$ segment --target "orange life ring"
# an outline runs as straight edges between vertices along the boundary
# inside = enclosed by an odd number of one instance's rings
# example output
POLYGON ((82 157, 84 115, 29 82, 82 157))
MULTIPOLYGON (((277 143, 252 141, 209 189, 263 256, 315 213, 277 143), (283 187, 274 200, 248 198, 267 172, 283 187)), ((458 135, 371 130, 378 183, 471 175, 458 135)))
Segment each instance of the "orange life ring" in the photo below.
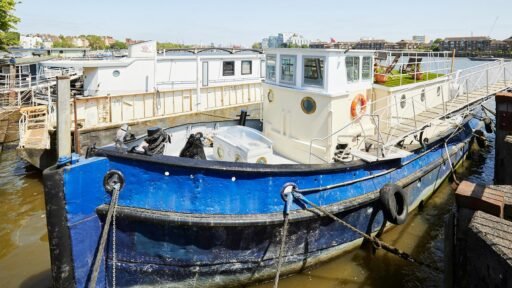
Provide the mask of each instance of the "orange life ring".
POLYGON ((351 115, 353 119, 354 119, 365 113, 366 111, 367 100, 365 96, 361 94, 358 94, 353 100, 351 104, 351 115))

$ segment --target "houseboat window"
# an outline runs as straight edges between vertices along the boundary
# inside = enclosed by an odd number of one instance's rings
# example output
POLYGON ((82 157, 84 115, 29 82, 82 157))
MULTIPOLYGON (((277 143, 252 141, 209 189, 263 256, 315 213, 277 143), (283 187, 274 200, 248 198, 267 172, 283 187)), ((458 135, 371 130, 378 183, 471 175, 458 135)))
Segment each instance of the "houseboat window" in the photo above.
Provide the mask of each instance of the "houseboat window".
POLYGON ((296 61, 296 56, 281 56, 281 71, 280 82, 288 84, 295 84, 296 61))
POLYGON ((276 80, 276 56, 274 55, 267 55, 266 60, 266 80, 269 81, 275 82, 276 80))
POLYGON ((241 74, 244 75, 248 75, 252 74, 252 61, 248 60, 246 61, 242 61, 241 66, 241 74))
POLYGON ((316 103, 314 99, 310 97, 304 97, 301 102, 301 107, 304 113, 309 114, 311 114, 315 112, 316 110, 316 103))
POLYGON ((407 102, 406 101, 406 95, 404 94, 401 96, 400 105, 402 109, 406 107, 407 102))
POLYGON ((223 64, 223 76, 234 76, 235 74, 235 62, 233 61, 224 61, 223 64))
POLYGON ((354 82, 359 81, 359 57, 357 56, 347 56, 345 62, 346 62, 347 76, 347 81, 350 82, 354 82))
POLYGON ((373 68, 372 61, 372 57, 368 56, 364 56, 363 58, 362 67, 362 79, 364 80, 368 80, 372 79, 372 66, 373 68))
POLYGON ((118 70, 114 70, 112 74, 114 78, 115 77, 119 77, 120 75, 120 71, 118 70))
POLYGON ((322 58, 305 57, 303 63, 304 61, 304 75, 303 84, 311 86, 323 87, 324 64, 324 59, 322 58))

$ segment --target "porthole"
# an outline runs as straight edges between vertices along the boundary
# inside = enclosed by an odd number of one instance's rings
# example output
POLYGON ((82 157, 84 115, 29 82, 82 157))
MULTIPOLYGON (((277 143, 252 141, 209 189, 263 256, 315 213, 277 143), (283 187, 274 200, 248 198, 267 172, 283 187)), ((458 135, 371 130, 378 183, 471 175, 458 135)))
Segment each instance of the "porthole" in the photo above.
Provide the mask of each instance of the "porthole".
POLYGON ((120 71, 118 70, 114 70, 112 73, 113 77, 119 77, 120 75, 120 71))
POLYGON ((256 162, 256 163, 261 164, 267 164, 267 159, 264 157, 259 157, 256 162))
POLYGON ((274 93, 272 89, 269 89, 268 93, 267 94, 267 98, 269 103, 273 102, 274 100, 274 93))
POLYGON ((310 97, 304 97, 301 102, 301 107, 304 113, 309 114, 311 114, 315 112, 316 110, 316 103, 314 99, 310 97))
POLYGON ((425 94, 425 89, 422 89, 420 98, 421 102, 425 102, 426 95, 425 94))
POLYGON ((437 95, 438 97, 441 96, 441 87, 439 87, 441 86, 437 87, 437 95))
POLYGON ((402 109, 405 108, 407 103, 406 102, 406 96, 404 93, 401 97, 400 104, 400 106, 402 109))
POLYGON ((234 162, 240 162, 241 160, 241 156, 238 154, 236 154, 235 157, 234 162))
POLYGON ((217 147, 217 155, 219 159, 223 159, 224 153, 223 149, 221 148, 223 147, 217 147))

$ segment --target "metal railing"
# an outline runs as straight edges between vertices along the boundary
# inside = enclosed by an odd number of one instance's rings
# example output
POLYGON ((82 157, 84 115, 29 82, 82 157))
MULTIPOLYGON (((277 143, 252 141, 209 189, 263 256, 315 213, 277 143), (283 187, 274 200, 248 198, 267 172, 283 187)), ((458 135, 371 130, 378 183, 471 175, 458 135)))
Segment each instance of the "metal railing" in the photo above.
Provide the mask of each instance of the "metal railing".
POLYGON ((367 105, 370 112, 365 115, 361 115, 341 128, 322 138, 315 138, 310 140, 310 157, 322 158, 312 153, 313 143, 334 137, 359 135, 361 140, 356 147, 357 150, 368 139, 380 146, 377 150, 385 151, 387 147, 392 147, 410 135, 415 134, 439 120, 446 121, 450 117, 469 112, 475 103, 479 102, 483 99, 490 97, 496 93, 512 86, 512 62, 495 61, 451 73, 431 81, 422 82, 420 86, 416 85, 375 101, 369 101, 367 105), (372 135, 366 135, 369 126, 375 131, 372 135), (366 117, 371 120, 365 122, 366 117), (351 135, 346 131, 352 131, 351 135))
POLYGON ((378 51, 376 59, 377 69, 375 75, 389 78, 398 79, 398 83, 396 83, 392 86, 401 86, 405 84, 417 83, 425 80, 427 81, 452 72, 453 66, 451 55, 451 52, 444 51, 442 52, 436 52, 428 51, 424 52, 420 51, 378 51), (403 81, 408 79, 411 81, 403 81))

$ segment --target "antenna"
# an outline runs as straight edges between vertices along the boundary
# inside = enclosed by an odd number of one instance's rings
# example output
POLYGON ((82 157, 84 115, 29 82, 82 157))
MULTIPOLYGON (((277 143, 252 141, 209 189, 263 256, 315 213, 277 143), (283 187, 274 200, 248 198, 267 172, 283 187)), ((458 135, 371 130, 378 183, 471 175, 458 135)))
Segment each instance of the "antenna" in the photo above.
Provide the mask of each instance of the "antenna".
POLYGON ((492 26, 491 27, 490 32, 489 30, 488 36, 490 37, 491 34, 494 29, 497 22, 499 18, 499 16, 497 16, 494 21, 492 26))

